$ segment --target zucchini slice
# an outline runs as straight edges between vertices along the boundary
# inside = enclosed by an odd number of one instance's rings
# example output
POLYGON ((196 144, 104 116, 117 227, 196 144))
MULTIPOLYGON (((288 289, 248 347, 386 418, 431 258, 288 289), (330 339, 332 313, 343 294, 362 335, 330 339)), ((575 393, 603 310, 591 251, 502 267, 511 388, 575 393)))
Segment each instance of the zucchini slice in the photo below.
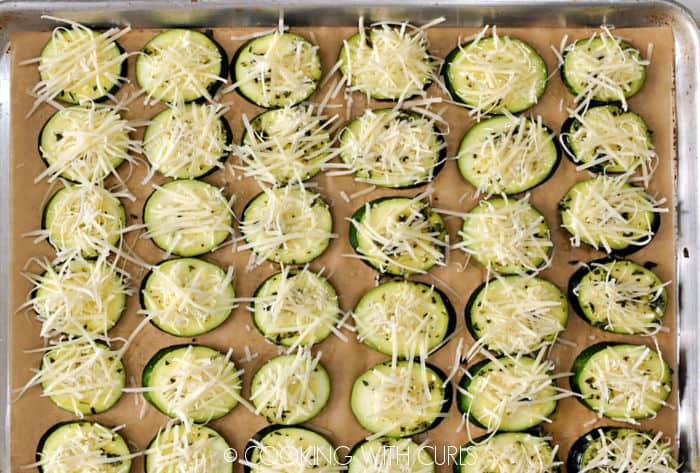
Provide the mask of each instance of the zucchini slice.
POLYGON ((154 170, 159 172, 165 176, 177 179, 186 179, 200 178, 222 168, 230 150, 232 139, 232 132, 224 114, 228 109, 219 104, 200 104, 192 103, 171 105, 152 118, 144 133, 143 144, 143 152, 154 170))
POLYGON ((427 356, 441 345, 454 330, 456 323, 455 311, 447 296, 436 288, 420 282, 402 280, 387 282, 371 289, 362 296, 355 307, 353 314, 358 339, 367 346, 384 354, 404 359, 410 359, 427 356))
POLYGON ((568 301, 563 292, 556 286, 547 280, 532 276, 511 275, 491 280, 481 285, 472 293, 465 310, 466 326, 473 338, 489 350, 496 353, 512 355, 534 353, 554 343, 559 334, 566 328, 568 320, 568 301))
POLYGON ((136 79, 138 84, 147 94, 149 100, 173 103, 190 102, 203 99, 211 102, 220 86, 226 82, 228 59, 225 50, 209 35, 190 29, 171 29, 158 34, 145 44, 136 60, 136 79))
POLYGON ((546 87, 548 74, 546 64, 537 51, 524 41, 507 36, 498 37, 495 32, 490 36, 482 36, 458 46, 447 55, 442 71, 448 91, 454 100, 462 103, 481 114, 500 114, 521 112, 535 105, 543 95, 546 87))
POLYGON ((418 186, 431 181, 441 169, 446 159, 446 143, 434 120, 414 112, 397 109, 385 108, 365 111, 361 116, 349 123, 340 135, 340 157, 353 173, 356 180, 383 187, 396 188, 404 188, 418 186))
POLYGON ((318 47, 299 34, 275 31, 247 42, 238 49, 231 63, 231 74, 233 83, 240 95, 252 103, 264 108, 279 108, 298 104, 308 99, 316 90, 322 75, 322 65, 318 47))
POLYGON ((144 391, 144 397, 155 407, 165 415, 185 421, 205 423, 228 414, 240 402, 241 378, 242 371, 238 371, 230 356, 209 347, 198 345, 176 345, 161 349, 149 361, 143 371, 142 385, 150 390, 144 391))
POLYGON ((491 432, 496 431, 514 432, 527 430, 540 424, 556 410, 558 390, 552 377, 553 363, 526 356, 512 357, 504 357, 484 360, 472 366, 461 380, 457 396, 457 401, 460 412, 467 415, 472 423, 491 432))
POLYGON ((429 448, 419 445, 410 439, 401 439, 386 437, 381 437, 373 440, 363 440, 354 446, 348 455, 348 473, 384 473, 388 472, 403 473, 435 473, 435 461, 429 452, 429 448))
POLYGON ((523 192, 538 186, 554 174, 560 161, 560 151, 555 141, 553 132, 541 122, 541 117, 534 119, 509 115, 494 117, 482 121, 471 127, 461 140, 457 154, 458 165, 462 176, 480 192, 488 195, 497 194, 511 195, 523 192))
POLYGON ((335 447, 324 437, 308 428, 302 427, 291 427, 272 425, 261 430, 248 442, 242 462, 245 473, 284 472, 307 473, 338 473, 344 469, 339 463, 335 447))
POLYGON ((259 181, 278 186, 305 181, 318 174, 335 155, 329 128, 334 119, 317 114, 312 106, 297 106, 265 111, 248 122, 244 119, 245 128, 240 146, 236 148, 236 153, 242 162, 245 175, 253 177, 259 181))
POLYGON ((226 270, 212 263, 194 258, 181 258, 162 262, 153 268, 143 280, 140 294, 142 307, 155 326, 169 334, 182 337, 192 337, 212 331, 227 320, 235 305, 235 293, 233 283, 233 269, 226 270))
POLYGON ((305 268, 300 270, 284 267, 281 272, 271 275, 256 289, 251 306, 254 325, 268 340, 276 344, 288 347, 309 346, 322 341, 330 335, 340 318, 341 313, 336 290, 326 278, 305 268))
POLYGON ((108 410, 119 400, 126 382, 126 371, 119 352, 111 349, 104 343, 81 338, 59 342, 46 351, 42 358, 39 372, 44 396, 46 396, 60 408, 79 416, 97 414, 108 410))
POLYGON ((629 110, 625 111, 617 105, 601 105, 588 108, 579 115, 567 119, 562 127, 561 138, 563 147, 567 155, 577 166, 577 170, 588 170, 604 174, 619 173, 631 174, 641 169, 642 177, 647 177, 653 172, 653 162, 656 158, 651 133, 642 117, 636 113, 629 110))
POLYGON ((462 241, 458 246, 489 270, 503 275, 514 274, 537 273, 551 264, 551 252, 554 246, 551 237, 550 229, 543 215, 524 198, 520 199, 496 197, 481 201, 467 213, 460 233, 462 241))
POLYGON ((161 429, 151 441, 145 451, 145 473, 175 473, 183 471, 192 472, 221 473, 232 473, 234 463, 230 458, 230 446, 223 436, 213 429, 204 425, 192 424, 176 424, 161 429))
POLYGON ((130 160, 129 151, 136 151, 135 145, 130 139, 129 134, 132 129, 126 120, 122 118, 116 109, 100 105, 92 105, 88 107, 67 107, 54 113, 47 121, 40 132, 38 144, 40 156, 48 168, 38 178, 48 177, 50 182, 60 177, 73 182, 86 183, 99 183, 111 174, 116 174, 116 170, 122 162, 130 160))
POLYGON ((658 200, 646 193, 643 188, 631 185, 622 178, 613 178, 605 176, 598 177, 578 182, 568 190, 559 203, 562 225, 571 235, 571 244, 578 247, 582 242, 607 253, 626 254, 633 253, 650 242, 660 226, 660 214, 668 210, 662 206, 665 200, 658 200))
POLYGON ((179 180, 166 183, 154 190, 144 204, 143 221, 147 229, 147 234, 158 247, 168 253, 186 257, 198 256, 213 251, 232 234, 233 212, 226 198, 221 190, 203 181, 191 180, 179 180))
POLYGON ((353 384, 350 401, 352 413, 364 429, 390 437, 408 437, 428 430, 438 425, 449 409, 452 398, 451 384, 445 382, 446 377, 437 367, 411 360, 397 361, 393 367, 391 361, 376 364, 358 377, 353 384))
POLYGON ((123 279, 113 264, 103 259, 93 261, 77 258, 53 267, 47 267, 44 273, 34 279, 35 288, 32 293, 32 306, 42 324, 41 337, 51 337, 60 334, 78 337, 82 336, 93 337, 106 334, 120 319, 125 307, 128 290, 123 279))
POLYGON ((368 202, 354 212, 351 218, 349 233, 349 242, 361 260, 381 273, 402 276, 425 273, 436 265, 443 265, 448 247, 448 235, 446 225, 442 217, 427 204, 417 198, 395 197, 385 197, 368 202))
POLYGON ((653 417, 665 405, 672 388, 672 370, 656 351, 644 345, 604 342, 589 347, 579 354, 573 364, 570 382, 572 390, 582 396, 576 398, 598 415, 621 421, 631 421, 653 417))
POLYGON ((132 458, 137 455, 131 454, 126 442, 117 431, 95 422, 81 420, 59 423, 50 428, 42 437, 37 448, 36 457, 37 463, 31 466, 37 466, 40 473, 62 473, 70 471, 80 471, 100 473, 128 473, 131 469, 132 458))
POLYGON ((486 435, 473 440, 462 447, 457 461, 454 466, 453 473, 479 473, 488 472, 511 473, 523 472, 532 473, 559 473, 561 463, 557 458, 556 453, 558 449, 554 447, 549 439, 540 437, 529 433, 504 432, 486 435))
POLYGON ((299 349, 296 354, 280 355, 270 359, 258 369, 251 382, 251 391, 250 398, 255 408, 255 412, 263 416, 271 423, 290 425, 304 423, 314 418, 321 412, 328 402, 331 391, 331 383, 328 373, 325 368, 320 362, 320 353, 315 357, 307 350, 299 349))
POLYGON ((651 335, 658 331, 668 303, 668 295, 666 286, 656 274, 643 266, 628 260, 618 260, 606 258, 594 261, 582 267, 573 274, 569 282, 569 298, 576 312, 586 321, 594 326, 613 333, 641 335, 651 335))
POLYGON ((418 95, 422 95, 435 78, 436 62, 428 52, 428 37, 423 29, 405 23, 399 26, 384 24, 369 28, 360 27, 360 31, 344 41, 338 59, 340 70, 350 90, 357 91, 377 100, 405 100, 418 95))
POLYGON ((101 101, 116 93, 127 78, 127 54, 116 41, 125 31, 114 28, 104 32, 96 32, 82 25, 71 22, 71 28, 59 27, 54 29, 50 39, 42 49, 39 60, 39 68, 40 81, 33 91, 43 101, 58 99, 71 104, 80 104, 101 101))
POLYGON ((576 102, 621 102, 626 110, 626 100, 638 92, 646 81, 646 68, 648 61, 642 59, 641 52, 625 40, 614 36, 607 30, 601 33, 595 34, 588 38, 578 40, 567 47, 564 53, 561 68, 561 74, 563 82, 576 97, 576 102))
POLYGON ((85 258, 94 258, 106 252, 117 245, 126 226, 126 211, 119 198, 103 187, 90 184, 82 185, 67 185, 54 193, 45 206, 42 217, 42 228, 46 233, 49 241, 59 253, 72 255, 77 254, 85 258))
POLYGON ((572 473, 592 472, 599 473, 611 473, 627 471, 634 465, 634 471, 645 472, 672 473, 678 471, 680 466, 674 457, 670 441, 663 438, 662 432, 645 431, 629 428, 601 427, 590 431, 579 438, 570 448, 567 464, 567 472, 572 473))
POLYGON ((298 187, 285 187, 264 190, 250 200, 243 211, 240 228, 246 244, 239 246, 239 250, 251 249, 259 258, 282 264, 305 264, 320 256, 328 247, 332 238, 333 221, 329 205, 319 194, 298 187))

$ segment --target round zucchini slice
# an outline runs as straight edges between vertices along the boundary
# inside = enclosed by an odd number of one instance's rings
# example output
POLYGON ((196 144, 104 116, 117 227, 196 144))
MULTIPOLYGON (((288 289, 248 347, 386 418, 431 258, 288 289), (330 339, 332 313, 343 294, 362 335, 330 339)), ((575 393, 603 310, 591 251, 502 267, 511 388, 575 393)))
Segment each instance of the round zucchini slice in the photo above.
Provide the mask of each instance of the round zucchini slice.
POLYGON ((157 188, 147 199, 143 211, 143 221, 147 229, 147 234, 158 247, 167 253, 185 257, 197 256, 213 251, 232 234, 233 212, 226 198, 221 190, 203 181, 191 180, 180 180, 169 182, 157 188))
POLYGON ((404 100, 424 93, 435 77, 436 62, 428 52, 428 39, 425 31, 406 23, 399 26, 385 24, 367 29, 361 28, 359 32, 345 40, 338 57, 340 70, 350 90, 357 91, 377 100, 404 100))
POLYGON ((327 473, 337 473, 344 469, 340 466, 334 446, 324 437, 310 429, 303 427, 290 427, 273 425, 265 428, 258 432, 247 444, 243 461, 244 473, 261 473, 274 471, 285 472, 308 473, 320 472, 327 473))
POLYGON ((647 346, 621 343, 604 342, 589 347, 578 355, 573 364, 570 382, 572 390, 582 396, 576 398, 599 416, 603 416, 616 420, 631 421, 653 417, 664 405, 671 392, 672 386, 672 371, 669 366, 658 353, 647 346))
POLYGON ((49 200, 44 209, 42 220, 42 228, 46 233, 49 241, 59 253, 72 255, 77 254, 85 258, 94 258, 101 254, 106 253, 118 244, 126 224, 126 213, 123 205, 115 195, 101 186, 88 184, 84 185, 69 185, 57 191, 49 200))
POLYGON ((482 114, 500 114, 521 112, 535 105, 543 95, 546 87, 548 72, 544 61, 537 51, 524 41, 507 36, 499 37, 494 34, 490 36, 483 36, 458 46, 449 53, 445 60, 443 71, 446 86, 453 99, 482 114))
POLYGON ((341 312, 336 291, 326 278, 305 268, 301 270, 291 269, 286 267, 281 271, 265 279, 255 292, 251 307, 254 325, 268 340, 276 344, 289 347, 308 346, 321 342, 329 336, 340 318, 341 312))
POLYGON ((504 432, 495 434, 489 434, 473 440, 462 447, 457 461, 454 466, 454 473, 513 472, 544 473, 559 473, 561 462, 557 459, 556 450, 549 439, 533 435, 529 433, 504 432))
POLYGON ((122 278, 112 263, 102 259, 92 261, 76 258, 52 267, 48 267, 45 272, 34 280, 35 287, 32 294, 32 306, 42 324, 41 337, 50 337, 60 334, 78 337, 82 336, 93 337, 106 334, 120 319, 125 307, 128 291, 122 278))
POLYGON ((578 182, 568 190, 559 203, 562 225, 571 235, 571 244, 578 247, 582 242, 607 253, 628 254, 636 251, 650 242, 660 226, 660 213, 668 211, 662 206, 664 200, 658 200, 647 194, 643 188, 631 185, 621 178, 600 176, 595 178, 578 182))
POLYGON ((48 177, 51 182, 59 177, 73 182, 98 184, 109 175, 114 174, 121 163, 130 159, 129 152, 134 146, 129 136, 131 128, 127 121, 122 118, 117 110, 108 106, 92 105, 88 107, 67 107, 54 113, 43 126, 39 136, 39 153, 47 168, 39 177, 48 177))
POLYGON ((245 128, 240 147, 236 147, 236 153, 242 162, 244 173, 260 181, 276 186, 302 182, 311 178, 320 172, 326 163, 335 156, 332 140, 328 129, 333 120, 317 114, 311 106, 295 106, 266 111, 258 115, 248 123, 244 120, 245 128))
POLYGON ((249 201, 243 212, 240 229, 247 244, 239 246, 240 250, 251 249, 259 258, 282 264, 305 264, 320 256, 326 249, 335 236, 332 232, 333 222, 329 205, 319 194, 298 187, 284 187, 264 190, 249 201))
POLYGON ((225 354, 209 347, 198 345, 177 345, 161 349, 149 361, 143 371, 142 385, 150 390, 144 391, 144 397, 163 414, 186 421, 205 423, 219 418, 229 413, 240 402, 241 378, 242 371, 238 371, 229 354, 225 354))
POLYGON ((641 116, 629 110, 625 111, 617 105, 602 105, 588 108, 578 116, 567 119, 562 128, 561 137, 563 147, 568 157, 577 165, 577 169, 609 174, 619 173, 632 174, 640 170, 643 177, 649 176, 653 170, 653 160, 656 159, 651 133, 641 116))
POLYGON ((587 38, 578 40, 566 48, 561 67, 561 74, 563 82, 576 97, 576 101, 595 102, 621 102, 626 105, 626 99, 637 93, 643 85, 646 79, 646 68, 648 61, 642 59, 641 53, 628 42, 605 31, 587 38))
POLYGON ((171 105, 152 118, 144 133, 143 144, 143 152, 154 170, 159 172, 165 176, 177 179, 191 179, 203 177, 223 167, 230 150, 232 139, 232 134, 229 124, 223 115, 227 109, 219 104, 200 104, 193 103, 171 105))
POLYGON ((190 29, 171 29, 158 34, 145 44, 136 60, 136 79, 138 84, 147 94, 150 100, 173 103, 190 102, 202 99, 212 101, 216 92, 222 84, 226 82, 227 74, 228 58, 223 48, 209 35, 190 29))
POLYGON ((458 408, 463 414, 467 414, 472 423, 491 432, 496 431, 514 432, 527 430, 540 424, 556 410, 558 390, 552 377, 553 363, 525 356, 518 356, 513 358, 507 357, 481 361, 470 368, 469 373, 462 378, 457 396, 458 408))
POLYGON ((568 320, 568 301, 563 292, 556 286, 547 280, 532 276, 511 275, 493 279, 483 284, 472 293, 465 310, 466 325, 472 337, 489 350, 496 353, 512 355, 534 353, 554 343, 559 334, 566 328, 568 320))
POLYGON ((353 173, 356 180, 383 187, 396 188, 404 188, 418 186, 431 181, 442 167, 446 159, 446 143, 440 131, 433 120, 417 113, 403 110, 386 108, 387 109, 369 109, 362 115, 349 123, 340 135, 340 157, 353 173))
POLYGON ((579 438, 570 448, 567 464, 567 471, 571 473, 598 472, 602 473, 626 471, 633 465, 636 471, 647 472, 671 473, 679 470, 680 466, 674 457, 670 441, 663 438, 662 432, 644 431, 630 428, 600 427, 589 432, 579 438))
POLYGON ((427 449, 411 440, 386 437, 381 437, 373 440, 363 440, 354 446, 348 456, 348 473, 384 473, 388 472, 403 473, 435 473, 435 461, 427 449))
POLYGON ((445 382, 446 377, 437 367, 411 360, 397 361, 393 367, 391 360, 373 366, 358 377, 353 384, 350 401, 353 414, 363 428, 371 432, 378 433, 391 437, 408 437, 428 430, 438 425, 449 409, 452 397, 451 384, 445 382))
POLYGON ((462 176, 480 192, 488 195, 499 194, 511 195, 523 192, 538 186, 554 174, 560 161, 560 153, 551 130, 541 123, 541 116, 536 120, 509 115, 493 117, 475 124, 465 135, 460 143, 457 155, 458 165, 462 176))
POLYGON ((320 362, 320 354, 314 358, 308 350, 298 350, 296 354, 280 355, 270 359, 258 369, 251 382, 251 393, 250 398, 255 408, 255 412, 263 416, 271 423, 290 425, 304 423, 314 418, 321 412, 328 402, 331 391, 331 383, 328 373, 325 368, 320 362))
POLYGON ((661 328, 661 322, 668 304, 668 295, 666 286, 656 274, 643 266, 628 260, 618 260, 606 258, 592 262, 582 267, 573 274, 569 282, 569 294, 572 305, 577 313, 587 322, 608 332, 635 335, 650 335, 655 333, 661 328))
POLYGON ((115 28, 102 33, 94 31, 82 25, 71 23, 71 28, 61 27, 53 29, 51 38, 42 49, 38 65, 40 81, 34 89, 35 94, 44 101, 58 99, 71 104, 81 104, 101 101, 116 93, 127 78, 127 55, 116 41, 116 37, 121 36, 121 31, 115 28))
POLYGON ((311 97, 317 88, 322 76, 322 65, 318 47, 299 34, 275 31, 269 34, 252 39, 240 47, 233 58, 231 65, 232 81, 240 95, 252 103, 264 108, 281 108, 301 103, 311 97))
POLYGON ((403 197, 387 197, 374 200, 365 204, 353 213, 349 233, 350 243, 360 259, 381 273, 399 276, 425 273, 437 264, 443 266, 448 246, 448 235, 446 225, 442 217, 427 204, 420 200, 403 197))
POLYGON ((131 469, 132 457, 137 456, 131 453, 125 440, 115 430, 94 422, 81 420, 59 423, 54 425, 41 438, 36 453, 36 464, 32 465, 37 467, 40 473, 63 473, 69 471, 88 471, 98 473, 128 473, 131 469))
POLYGON ((108 410, 119 400, 126 382, 126 371, 119 352, 111 349, 105 343, 83 339, 75 339, 60 342, 46 351, 42 358, 39 372, 44 396, 46 396, 60 408, 79 416, 97 414, 108 410))
POLYGON ((353 313, 358 339, 367 346, 384 354, 404 359, 410 359, 427 356, 441 345, 454 330, 456 323, 456 316, 452 305, 445 294, 432 286, 419 282, 402 280, 387 282, 371 289, 362 296, 355 307, 353 313))
POLYGON ((176 424, 161 429, 149 444, 145 451, 145 473, 174 473, 182 471, 204 471, 208 473, 233 473, 234 461, 230 460, 231 451, 230 446, 221 434, 209 427, 196 424, 176 424))
POLYGON ((503 275, 516 274, 537 273, 551 264, 551 253, 553 246, 549 227, 543 215, 525 199, 518 199, 498 197, 494 197, 481 201, 467 214, 459 235, 463 238, 459 247, 489 270, 503 275))
POLYGON ((182 337, 192 337, 212 331, 227 320, 235 305, 235 293, 233 285, 233 269, 226 270, 212 263, 194 258, 181 258, 162 262, 153 268, 144 279, 141 288, 141 305, 155 326, 169 334, 182 337))

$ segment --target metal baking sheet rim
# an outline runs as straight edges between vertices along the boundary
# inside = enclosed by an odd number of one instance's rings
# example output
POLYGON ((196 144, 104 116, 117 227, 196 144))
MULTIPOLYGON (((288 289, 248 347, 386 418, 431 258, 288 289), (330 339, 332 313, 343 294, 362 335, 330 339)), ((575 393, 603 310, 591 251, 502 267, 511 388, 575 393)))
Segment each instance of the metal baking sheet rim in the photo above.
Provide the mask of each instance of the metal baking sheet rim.
POLYGON ((265 2, 218 0, 52 1, 26 1, 6 2, 0 1, 0 163, 0 312, 0 404, 0 472, 10 472, 10 437, 9 412, 13 393, 9 385, 8 320, 15 315, 8 302, 9 288, 10 216, 9 187, 11 172, 9 164, 10 88, 9 33, 23 30, 49 30, 52 24, 40 18, 43 13, 68 18, 94 25, 128 23, 135 27, 183 25, 199 26, 272 25, 278 18, 280 10, 284 10, 286 22, 291 25, 308 25, 307 14, 313 11, 315 20, 324 24, 352 24, 360 13, 371 19, 410 19, 417 22, 444 15, 451 25, 477 26, 486 23, 528 26, 595 26, 606 23, 622 26, 641 26, 667 24, 673 28, 675 45, 676 145, 677 155, 675 204, 676 208, 676 263, 678 318, 678 368, 679 372, 678 431, 679 452, 684 465, 682 471, 700 472, 700 289, 700 191, 700 160, 697 153, 700 139, 700 35, 697 24, 688 10, 673 1, 650 2, 627 0, 613 2, 541 0, 536 2, 495 0, 466 3, 462 0, 439 0, 428 3, 420 0, 381 0, 370 4, 366 1, 342 0, 333 4, 323 0, 265 2))

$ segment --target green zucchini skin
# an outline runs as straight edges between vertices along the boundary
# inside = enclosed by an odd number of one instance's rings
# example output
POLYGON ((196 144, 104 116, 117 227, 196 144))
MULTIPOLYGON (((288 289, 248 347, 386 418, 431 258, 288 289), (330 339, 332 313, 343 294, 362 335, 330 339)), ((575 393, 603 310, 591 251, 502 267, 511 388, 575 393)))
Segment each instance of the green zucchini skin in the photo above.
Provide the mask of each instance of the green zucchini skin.
MULTIPOLYGON (((452 468, 452 473, 463 473, 462 469, 459 467, 465 463, 465 462, 469 452, 469 448, 480 444, 496 436, 500 435, 523 434, 528 434, 537 437, 541 437, 544 433, 541 428, 537 427, 521 432, 502 432, 494 434, 486 434, 476 438, 461 447, 459 453, 458 461, 454 462, 452 468)), ((552 473, 561 473, 561 468, 557 465, 552 471, 552 473)), ((551 446, 551 442, 547 440, 547 443, 551 446)), ((557 461, 557 457, 555 455, 555 462, 557 461)))

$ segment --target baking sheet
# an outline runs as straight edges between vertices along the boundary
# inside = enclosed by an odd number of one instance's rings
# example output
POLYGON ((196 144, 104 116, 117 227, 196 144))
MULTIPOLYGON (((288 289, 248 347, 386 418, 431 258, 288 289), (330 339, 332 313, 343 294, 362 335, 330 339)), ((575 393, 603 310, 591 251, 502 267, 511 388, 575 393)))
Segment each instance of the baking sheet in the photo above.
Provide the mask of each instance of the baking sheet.
MULTIPOLYGON (((44 168, 36 147, 39 129, 54 110, 45 104, 30 119, 23 119, 33 100, 25 93, 38 80, 35 66, 18 67, 18 61, 37 56, 49 33, 15 33, 11 38, 12 70, 11 187, 11 307, 18 307, 25 299, 30 285, 17 275, 31 256, 53 256, 49 244, 35 245, 21 234, 39 228, 42 202, 49 186, 32 182, 44 168)), ((649 246, 630 257, 637 262, 657 262, 655 270, 665 281, 674 279, 673 183, 674 179, 673 35, 670 26, 615 30, 645 53, 648 41, 654 42, 654 54, 644 89, 630 101, 631 109, 641 114, 654 132, 654 143, 661 160, 649 190, 669 199, 669 213, 663 214, 660 231, 649 246)), ((385 195, 416 195, 420 190, 378 190, 346 204, 339 196, 340 189, 349 194, 359 189, 350 177, 329 178, 322 174, 314 179, 333 208, 336 233, 340 235, 323 256, 312 263, 312 270, 324 267, 332 272, 331 281, 339 292, 342 309, 350 311, 361 294, 374 285, 375 272, 361 262, 341 256, 352 251, 346 239, 348 224, 345 218, 366 201, 385 195)), ((331 439, 335 445, 351 446, 366 435, 349 412, 349 395, 352 382, 364 369, 386 358, 351 339, 347 344, 333 337, 313 348, 322 351, 322 360, 332 377, 333 391, 328 406, 310 425, 331 431, 331 439)), ((602 254, 587 248, 571 248, 566 232, 560 228, 556 203, 574 181, 588 178, 587 173, 578 173, 565 158, 553 178, 532 192, 531 202, 544 213, 552 229, 556 249, 553 267, 541 273, 564 290, 576 260, 588 261, 602 254)), ((38 439, 53 423, 73 418, 42 397, 37 386, 11 406, 12 471, 20 471, 20 465, 31 463, 38 439)), ((194 341, 224 350, 233 346, 235 360, 243 358, 245 345, 261 356, 248 363, 238 363, 245 370, 243 395, 248 395, 249 381, 256 369, 278 349, 267 343, 253 327, 244 303, 224 325, 194 341)), ((482 283, 487 273, 477 263, 471 263, 465 272, 458 272, 456 264, 431 270, 461 296, 449 295, 459 315, 456 337, 430 359, 448 372, 459 337, 469 346, 473 342, 466 331, 461 315, 471 291, 482 283)), ((127 394, 110 410, 92 418, 108 425, 128 424, 123 432, 134 450, 141 450, 168 419, 148 405, 144 419, 138 419, 139 395, 127 394)), ((40 346, 39 323, 18 313, 11 318, 11 387, 20 387, 31 377, 30 369, 38 366, 40 355, 23 352, 40 346)), ((597 425, 618 424, 604 419, 584 428, 583 424, 595 416, 572 398, 560 402, 551 424, 544 427, 561 447, 560 458, 564 460, 569 446, 580 434, 597 425)), ((569 326, 561 337, 579 344, 576 348, 558 344, 551 353, 559 371, 568 371, 576 354, 589 345, 604 340, 620 340, 640 343, 648 340, 641 337, 612 335, 591 328, 571 312, 569 326)), ((477 202, 470 197, 474 190, 460 177, 454 161, 448 162, 435 181, 434 206, 465 212, 477 202)), ((548 47, 559 44, 565 33, 572 39, 590 35, 594 30, 570 28, 499 28, 500 34, 511 34, 530 42, 546 60, 552 72, 557 60, 548 47)), ((139 381, 144 364, 162 346, 183 342, 148 325, 126 352, 127 374, 139 381)), ((232 253, 229 247, 203 258, 236 267, 236 295, 249 297, 261 281, 278 269, 267 263, 249 274, 244 271, 249 252, 232 253)), ((231 414, 212 423, 239 452, 252 434, 267 423, 239 405, 231 414)), ((543 115, 543 121, 557 131, 566 117, 559 100, 569 105, 572 98, 555 73, 541 102, 530 112, 543 115)), ((325 71, 331 69, 343 39, 354 32, 355 28, 321 28, 293 28, 304 35, 312 31, 319 42, 325 71)), ((238 197, 233 209, 237 215, 259 189, 252 180, 235 178, 228 172, 218 172, 206 179, 238 197)), ((445 445, 461 445, 468 439, 465 432, 456 433, 460 415, 453 404, 450 417, 426 434, 438 452, 438 464, 445 445)), ((444 57, 460 38, 475 33, 477 29, 445 27, 429 30, 432 53, 444 57)), ((141 204, 159 178, 146 185, 140 184, 146 168, 136 166, 128 187, 138 198, 136 203, 125 202, 131 223, 140 223, 141 204)), ((447 153, 453 156, 459 140, 472 123, 465 110, 450 105, 443 114, 451 125, 447 153)), ((242 132, 241 113, 252 116, 262 111, 232 92, 222 99, 232 104, 228 117, 237 140, 242 132)), ((658 336, 664 357, 672 364, 675 360, 675 298, 671 298, 664 325, 669 329, 658 336)), ((130 297, 124 316, 111 335, 126 336, 140 322, 138 297, 130 297)), ((676 424, 675 412, 665 407, 656 419, 642 422, 642 428, 660 429, 673 438, 676 424)), ((217 29, 213 34, 231 56, 242 42, 229 37, 253 32, 253 28, 217 29)), ((150 241, 130 236, 138 254, 155 264, 163 255, 150 241)), ((138 50, 157 30, 142 30, 129 33, 120 43, 129 51, 138 50)), ((144 108, 137 99, 125 116, 132 118, 152 117, 161 107, 144 108)), ((447 218, 452 242, 456 242, 460 219, 447 218)), ((356 96, 353 117, 365 107, 364 99, 356 96)), ((463 253, 452 251, 450 260, 463 262, 463 253)), ((140 276, 134 267, 134 287, 138 287, 140 276)), ((417 278, 444 287, 426 275, 417 278)), ((136 90, 131 85, 120 90, 120 95, 136 90)), ((140 459, 135 460, 133 471, 141 471, 140 459)), ((133 80, 133 57, 129 64, 129 75, 133 80)), ((318 92, 313 99, 319 102, 325 91, 318 92)), ((445 464, 438 471, 449 471, 445 464)), ((675 403, 675 390, 670 399, 675 403)))

